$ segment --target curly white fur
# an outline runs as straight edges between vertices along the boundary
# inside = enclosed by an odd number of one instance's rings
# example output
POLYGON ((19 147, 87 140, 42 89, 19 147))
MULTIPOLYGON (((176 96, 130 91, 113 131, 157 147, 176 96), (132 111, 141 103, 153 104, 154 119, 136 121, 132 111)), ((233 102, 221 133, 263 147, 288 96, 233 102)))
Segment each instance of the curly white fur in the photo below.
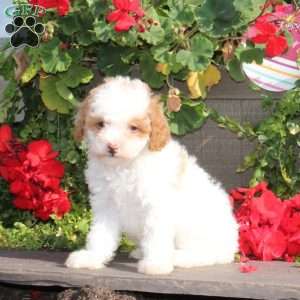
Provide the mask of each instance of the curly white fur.
POLYGON ((88 117, 105 119, 105 126, 98 132, 89 128, 83 122, 85 139, 89 150, 86 177, 90 192, 90 201, 93 213, 93 222, 87 240, 85 249, 71 253, 66 262, 67 267, 96 269, 101 268, 111 260, 118 245, 121 233, 126 232, 130 238, 136 241, 139 248, 134 255, 142 257, 138 264, 138 271, 147 274, 163 274, 171 272, 174 267, 192 267, 232 262, 238 247, 238 227, 232 213, 228 197, 221 187, 201 168, 197 165, 195 157, 189 156, 184 147, 171 138, 160 151, 150 151, 148 147, 149 135, 140 137, 128 132, 128 123, 132 118, 146 116, 151 100, 151 93, 148 87, 139 80, 131 80, 126 77, 117 77, 109 80, 94 91, 89 98, 89 106, 85 111, 88 117), (117 144, 118 151, 114 157, 107 152, 107 143, 117 144))

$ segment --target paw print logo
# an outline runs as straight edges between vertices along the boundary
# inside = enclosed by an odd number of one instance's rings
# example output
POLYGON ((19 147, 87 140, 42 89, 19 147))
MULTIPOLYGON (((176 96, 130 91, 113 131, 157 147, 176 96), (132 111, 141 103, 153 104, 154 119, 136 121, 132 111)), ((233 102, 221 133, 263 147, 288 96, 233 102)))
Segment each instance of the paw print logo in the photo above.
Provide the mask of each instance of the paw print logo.
POLYGON ((39 43, 39 35, 43 33, 46 27, 41 23, 36 23, 34 16, 27 16, 26 18, 19 16, 14 16, 12 23, 6 24, 5 31, 11 35, 10 40, 12 47, 17 48, 23 45, 26 45, 32 47, 37 47, 39 43))

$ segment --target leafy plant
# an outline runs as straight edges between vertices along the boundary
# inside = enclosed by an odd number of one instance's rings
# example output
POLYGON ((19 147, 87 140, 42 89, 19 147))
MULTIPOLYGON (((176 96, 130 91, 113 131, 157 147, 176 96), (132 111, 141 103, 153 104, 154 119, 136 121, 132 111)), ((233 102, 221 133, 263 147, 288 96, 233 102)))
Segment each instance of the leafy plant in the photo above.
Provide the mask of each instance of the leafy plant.
POLYGON ((251 187, 263 180, 267 181, 274 192, 278 195, 284 197, 290 197, 300 190, 300 176, 299 163, 300 153, 299 149, 300 145, 300 92, 298 88, 285 94, 280 101, 273 101, 274 105, 269 109, 270 115, 258 125, 255 130, 255 134, 257 141, 257 145, 254 152, 245 157, 243 166, 238 171, 243 171, 249 168, 253 168, 253 174, 250 183, 251 187))

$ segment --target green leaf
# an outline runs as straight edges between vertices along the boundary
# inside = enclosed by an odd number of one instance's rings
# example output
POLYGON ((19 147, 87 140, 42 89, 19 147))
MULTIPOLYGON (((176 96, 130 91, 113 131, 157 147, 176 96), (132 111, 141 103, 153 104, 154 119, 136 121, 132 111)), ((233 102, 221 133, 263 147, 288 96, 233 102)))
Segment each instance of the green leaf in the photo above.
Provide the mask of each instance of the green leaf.
POLYGON ((95 17, 89 9, 82 9, 78 15, 78 20, 80 31, 76 32, 76 37, 79 44, 83 46, 88 46, 97 41, 96 35, 94 29, 94 25, 95 17))
POLYGON ((9 55, 4 51, 0 51, 0 75, 3 76, 4 80, 14 80, 15 78, 15 70, 14 68, 16 64, 15 61, 12 56, 13 52, 9 55))
POLYGON ((239 24, 240 19, 240 15, 233 4, 233 0, 205 0, 202 6, 196 10, 196 17, 198 22, 202 29, 210 35, 218 37, 223 36, 228 34, 232 31, 233 27, 239 24))
POLYGON ((60 79, 62 80, 67 87, 75 88, 76 87, 80 84, 84 84, 88 83, 92 79, 94 75, 92 71, 80 65, 74 64, 72 64, 70 68, 65 72, 59 74, 60 79))
POLYGON ((60 41, 58 38, 53 38, 52 40, 47 43, 42 43, 40 46, 40 58, 42 63, 42 67, 45 72, 50 73, 54 73, 66 71, 70 66, 72 62, 72 59, 70 55, 65 51, 64 51, 59 47, 60 41))
POLYGON ((110 26, 109 26, 105 20, 98 20, 94 25, 94 30, 96 37, 97 40, 105 43, 109 41, 113 37, 114 29, 110 26))
POLYGON ((28 83, 31 80, 36 76, 41 67, 40 63, 36 61, 31 61, 31 62, 22 75, 20 79, 22 84, 28 83))
POLYGON ((252 153, 244 157, 244 159, 242 165, 238 167, 237 172, 243 172, 254 166, 257 160, 257 153, 255 152, 252 153))
POLYGON ((257 168, 256 168, 249 183, 250 186, 252 187, 256 185, 265 179, 265 172, 259 167, 257 168))
POLYGON ((49 76, 45 78, 40 78, 40 85, 41 95, 43 102, 48 109, 54 111, 56 111, 63 114, 69 113, 69 112, 71 108, 71 104, 62 97, 57 91, 56 83, 57 83, 59 79, 57 77, 53 76, 49 76))
POLYGON ((171 72, 176 73, 177 73, 182 70, 183 67, 182 64, 177 62, 176 53, 173 51, 169 51, 168 47, 153 47, 151 50, 154 60, 158 61, 159 63, 163 63, 168 65, 168 68, 171 72))
POLYGON ((293 35, 287 30, 285 30, 284 33, 285 36, 288 44, 288 48, 292 47, 294 40, 293 35))
POLYGON ((61 80, 56 82, 56 89, 58 94, 63 98, 75 106, 78 105, 78 101, 75 98, 72 92, 65 83, 65 82, 61 80))
POLYGON ((84 52, 82 47, 78 48, 73 48, 69 49, 68 53, 71 57, 73 62, 77 62, 81 60, 83 58, 84 52))
POLYGON ((300 79, 299 79, 297 80, 296 80, 294 84, 295 84, 295 87, 300 88, 300 79))
POLYGON ((80 24, 78 20, 78 16, 76 14, 72 13, 71 13, 61 18, 58 19, 60 28, 62 29, 63 33, 67 35, 71 35, 76 32, 77 32, 81 29, 80 24))
POLYGON ((133 48, 137 48, 142 45, 143 45, 142 41, 140 41, 139 36, 140 36, 138 30, 137 32, 136 28, 133 28, 126 32, 122 32, 122 34, 118 34, 114 36, 113 41, 120 46, 124 47, 125 49, 126 47, 133 48))
POLYGON ((78 230, 84 233, 87 233, 89 229, 90 225, 89 227, 89 221, 85 219, 83 219, 79 222, 78 222, 77 226, 78 230))
POLYGON ((129 71, 131 66, 129 64, 125 63, 123 59, 122 58, 123 56, 127 56, 132 52, 129 48, 123 47, 119 47, 108 45, 101 45, 99 48, 97 60, 97 64, 101 72, 106 73, 104 74, 108 76, 123 75, 127 75, 129 71))
POLYGON ((180 50, 177 54, 176 58, 177 62, 183 64, 181 65, 186 66, 192 71, 202 71, 206 69, 210 63, 212 57, 214 53, 214 47, 212 42, 209 39, 199 34, 192 38, 191 43, 191 50, 180 50))
POLYGON ((196 129, 200 128, 205 122, 209 114, 204 104, 201 102, 197 104, 193 103, 189 104, 189 102, 184 102, 181 107, 180 112, 174 112, 170 113, 170 120, 169 120, 171 132, 176 135, 183 135, 196 129))
POLYGON ((155 26, 153 26, 155 25, 151 26, 150 30, 148 30, 142 33, 140 33, 140 37, 148 42, 149 44, 156 45, 164 41, 165 36, 164 31, 159 25, 155 26))
MULTIPOLYGON (((195 17, 194 13, 196 5, 190 1, 182 0, 168 0, 169 11, 168 14, 171 19, 173 19, 177 24, 177 22, 182 24, 180 25, 185 25, 189 26, 193 24, 195 19, 195 17)), ((197 6, 199 6, 199 2, 201 1, 198 1, 197 6)))
POLYGON ((77 35, 77 39, 79 44, 83 46, 88 46, 90 45, 97 40, 95 34, 92 29, 81 32, 80 31, 77 35))
POLYGON ((231 77, 236 81, 241 81, 245 80, 245 76, 243 72, 242 73, 241 65, 240 61, 235 57, 229 61, 227 65, 227 68, 231 77))
POLYGON ((144 53, 140 58, 140 70, 142 79, 148 83, 152 88, 160 88, 164 85, 164 81, 165 77, 160 73, 159 74, 156 70, 156 63, 153 59, 151 55, 148 53, 144 53))
MULTIPOLYGON (((154 60, 155 60, 162 63, 166 63, 165 59, 166 59, 167 54, 169 53, 170 45, 167 43, 165 43, 165 44, 152 47, 151 48, 151 53, 153 56, 154 60)), ((300 82, 300 80, 298 81, 300 82)), ((300 85, 300 83, 298 84, 300 85)))
POLYGON ((3 98, 5 101, 10 100, 12 100, 16 94, 18 90, 18 86, 16 81, 10 81, 5 87, 3 93, 3 98))
POLYGON ((254 48, 252 49, 247 49, 241 52, 240 55, 240 60, 241 62, 250 63, 256 62, 257 64, 261 64, 263 63, 264 53, 264 49, 254 48))
POLYGON ((13 100, 17 93, 18 93, 18 89, 17 82, 15 81, 9 81, 5 86, 5 87, 0 98, 0 123, 5 123, 3 122, 7 121, 8 113, 10 109, 13 105, 14 101, 13 100))
POLYGON ((236 10, 240 13, 242 21, 241 23, 243 24, 247 24, 251 21, 252 21, 261 13, 261 9, 267 1, 263 0, 242 0, 244 1, 238 0, 234 0, 233 3, 236 10))
MULTIPOLYGON (((146 11, 147 18, 152 20, 152 24, 151 27, 143 32, 139 33, 138 36, 139 36, 148 43, 152 45, 157 45, 165 41, 166 36, 165 34, 165 30, 169 31, 169 27, 165 24, 164 23, 164 18, 161 17, 153 6, 149 7, 146 11)), ((167 42, 170 43, 170 41, 167 42)))

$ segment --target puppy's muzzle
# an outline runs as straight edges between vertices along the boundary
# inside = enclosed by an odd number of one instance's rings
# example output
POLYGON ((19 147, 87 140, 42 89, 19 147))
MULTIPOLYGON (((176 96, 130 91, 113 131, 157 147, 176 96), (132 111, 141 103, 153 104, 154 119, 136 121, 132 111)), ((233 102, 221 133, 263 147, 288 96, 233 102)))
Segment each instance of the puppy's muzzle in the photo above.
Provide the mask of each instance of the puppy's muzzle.
POLYGON ((118 151, 118 147, 119 149, 118 145, 110 143, 108 143, 107 146, 108 152, 111 156, 115 156, 118 151))

